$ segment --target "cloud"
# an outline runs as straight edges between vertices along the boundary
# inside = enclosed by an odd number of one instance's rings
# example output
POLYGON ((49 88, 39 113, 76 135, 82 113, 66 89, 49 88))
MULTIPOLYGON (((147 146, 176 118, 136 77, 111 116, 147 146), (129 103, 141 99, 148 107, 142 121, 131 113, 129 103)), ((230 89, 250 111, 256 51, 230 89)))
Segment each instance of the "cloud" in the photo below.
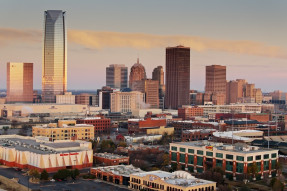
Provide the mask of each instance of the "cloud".
MULTIPOLYGON (((287 58, 287 51, 281 47, 268 45, 260 42, 245 40, 247 41, 225 40, 216 39, 194 36, 170 35, 158 35, 139 33, 126 33, 102 31, 71 30, 70 30, 68 32, 68 40, 69 44, 75 44, 80 45, 86 48, 102 49, 107 48, 121 48, 126 47, 138 49, 163 48, 169 46, 182 45, 190 47, 194 51, 218 51, 251 55, 281 58, 287 58)), ((42 39, 42 32, 37 30, 23 30, 0 28, 0 44, 7 44, 12 42, 17 43, 24 41, 30 43, 39 43, 42 39)))

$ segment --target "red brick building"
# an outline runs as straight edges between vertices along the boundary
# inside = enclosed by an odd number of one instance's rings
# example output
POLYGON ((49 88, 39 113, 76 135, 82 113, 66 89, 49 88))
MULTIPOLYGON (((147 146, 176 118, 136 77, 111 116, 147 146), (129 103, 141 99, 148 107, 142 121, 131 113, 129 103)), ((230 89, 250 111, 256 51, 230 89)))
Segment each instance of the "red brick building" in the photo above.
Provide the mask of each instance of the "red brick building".
POLYGON ((172 126, 174 127, 175 134, 182 136, 181 135, 182 131, 186 130, 199 129, 214 129, 219 130, 220 126, 219 123, 215 122, 200 122, 185 120, 187 121, 173 121, 171 125, 172 126))
POLYGON ((127 165, 129 164, 129 157, 127 156, 120 155, 109 153, 95 153, 94 156, 94 161, 98 164, 104 164, 106 166, 111 166, 124 164, 127 165))
POLYGON ((208 139, 212 137, 213 132, 218 131, 215 129, 196 129, 192 130, 186 130, 182 132, 182 141, 189 141, 206 140, 210 140, 208 139))
POLYGON ((224 120, 233 118, 238 119, 243 118, 247 118, 249 120, 257 120, 259 122, 266 122, 270 121, 270 115, 265 113, 246 113, 248 114, 244 113, 234 114, 233 117, 231 113, 218 113, 216 114, 215 115, 215 119, 218 120, 224 120))
POLYGON ((141 133, 145 132, 145 128, 151 128, 155 127, 166 126, 167 122, 166 123, 166 119, 154 118, 148 118, 144 119, 129 119, 128 122, 128 130, 129 134, 136 133, 134 134, 141 133))
POLYGON ((81 119, 77 119, 77 124, 89 124, 94 126, 95 128, 95 135, 104 134, 108 134, 110 132, 111 124, 111 120, 102 116, 100 117, 93 117, 81 119))
POLYGON ((203 108, 195 106, 196 107, 191 107, 179 108, 178 111, 178 117, 183 119, 184 120, 189 120, 196 116, 203 116, 203 108))

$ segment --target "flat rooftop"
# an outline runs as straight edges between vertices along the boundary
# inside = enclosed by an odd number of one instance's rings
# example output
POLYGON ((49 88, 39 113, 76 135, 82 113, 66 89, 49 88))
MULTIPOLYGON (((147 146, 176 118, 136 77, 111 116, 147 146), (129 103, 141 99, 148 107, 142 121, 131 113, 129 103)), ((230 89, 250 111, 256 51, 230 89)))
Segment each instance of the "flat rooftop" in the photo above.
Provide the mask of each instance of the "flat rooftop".
POLYGON ((56 127, 50 126, 46 124, 45 125, 33 126, 33 127, 45 129, 53 129, 68 128, 83 127, 94 127, 93 125, 89 124, 81 124, 69 125, 63 124, 63 127, 59 127, 59 126, 56 127))
POLYGON ((239 131, 229 131, 219 132, 215 132, 214 131, 213 136, 223 138, 231 139, 233 138, 235 140, 250 141, 250 142, 254 139, 248 137, 251 136, 257 133, 258 135, 258 133, 262 135, 263 137, 263 131, 255 130, 241 130, 239 131), (248 135, 250 136, 247 136, 248 135))
POLYGON ((113 166, 107 166, 105 167, 91 168, 97 170, 101 170, 103 172, 110 172, 116 175, 128 177, 132 174, 137 173, 141 173, 145 171, 143 171, 139 168, 137 168, 132 165, 117 165, 113 166))
POLYGON ((213 132, 218 130, 214 129, 192 129, 190 130, 184 130, 183 133, 196 133, 194 132, 208 133, 213 132))
POLYGON ((196 178, 187 172, 183 171, 176 171, 172 173, 158 170, 159 171, 154 171, 138 173, 132 174, 139 177, 144 177, 148 175, 153 175, 158 177, 162 180, 169 184, 176 185, 184 187, 190 187, 203 185, 210 184, 215 184, 215 182, 196 178))
POLYGON ((202 147, 208 146, 212 146, 212 147, 217 149, 218 150, 227 151, 236 152, 244 154, 261 152, 274 150, 272 151, 277 151, 279 150, 260 148, 262 147, 251 146, 244 144, 234 144, 234 145, 222 143, 214 142, 204 140, 202 141, 183 142, 173 143, 170 144, 179 145, 197 147, 202 149, 202 147))
POLYGON ((88 150, 88 148, 86 147, 82 147, 80 146, 80 142, 66 141, 58 142, 49 142, 42 140, 37 139, 30 137, 26 137, 15 135, 8 135, 10 136, 4 135, 6 136, 0 136, 0 146, 8 148, 14 148, 17 150, 22 151, 26 151, 39 154, 50 154, 57 153, 74 152, 86 150, 88 150))
POLYGON ((220 124, 216 122, 201 122, 189 120, 184 120, 182 121, 174 121, 174 123, 189 123, 194 124, 192 123, 206 124, 210 124, 216 126, 218 126, 220 124))
POLYGON ((128 158, 128 156, 119 155, 110 153, 95 153, 94 156, 99 157, 110 159, 115 159, 128 158))

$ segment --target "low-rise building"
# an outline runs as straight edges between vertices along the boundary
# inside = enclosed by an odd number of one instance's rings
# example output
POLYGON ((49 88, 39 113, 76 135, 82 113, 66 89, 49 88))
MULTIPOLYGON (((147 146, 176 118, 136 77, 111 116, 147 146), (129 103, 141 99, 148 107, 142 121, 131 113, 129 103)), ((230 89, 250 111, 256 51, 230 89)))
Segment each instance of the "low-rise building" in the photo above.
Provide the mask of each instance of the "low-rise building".
POLYGON ((190 120, 194 118, 192 117, 199 116, 203 116, 203 108, 196 106, 183 106, 183 107, 178 109, 178 117, 181 118, 183 119, 181 120, 190 120))
POLYGON ((95 153, 94 156, 94 161, 99 164, 103 164, 106 166, 123 165, 122 164, 128 165, 129 163, 129 157, 127 156, 120 155, 109 153, 95 153))
POLYGON ((234 131, 250 129, 252 130, 253 128, 253 130, 258 126, 259 122, 255 120, 237 120, 232 119, 228 120, 225 120, 224 122, 226 125, 220 129, 223 131, 234 131))
POLYGON ((205 171, 210 168, 217 167, 221 167, 225 173, 227 178, 231 178, 235 179, 242 176, 248 174, 247 170, 249 166, 254 164, 258 167, 259 171, 256 175, 257 179, 263 178, 265 174, 270 177, 276 175, 276 171, 275 166, 278 161, 278 150, 270 149, 264 149, 257 147, 253 146, 241 145, 234 145, 204 141, 193 141, 195 142, 190 142, 170 143, 170 158, 172 163, 176 163, 186 169, 192 172, 201 172, 205 171))
POLYGON ((166 121, 167 121, 166 119, 158 118, 151 118, 149 117, 145 119, 129 119, 128 122, 128 132, 131 134, 137 134, 141 133, 143 134, 147 134, 147 129, 157 129, 154 131, 158 131, 158 134, 163 134, 166 132, 170 134, 174 133, 173 132, 173 129, 167 128, 165 128, 167 123, 166 121), (164 128, 159 128, 162 127, 164 128))
POLYGON ((239 143, 237 142, 244 143, 251 143, 253 140, 258 139, 263 139, 263 131, 253 130, 241 130, 239 131, 233 131, 215 132, 213 134, 212 141, 231 144, 232 142, 235 143, 239 143))
POLYGON ((138 173, 145 172, 138 168, 137 168, 132 165, 118 165, 114 166, 110 166, 94 168, 91 168, 90 173, 94 175, 99 179, 117 184, 124 185, 128 186, 130 181, 130 175, 134 173, 138 173))
POLYGON ((129 188, 137 190, 146 190, 169 191, 194 191, 207 190, 212 191, 216 190, 216 182, 200 179, 198 179, 193 176, 187 172, 183 171, 176 171, 172 173, 163 171, 152 171, 148 172, 144 172, 134 173, 130 175, 130 183, 129 188))
POLYGON ((91 117, 78 119, 76 120, 78 124, 84 124, 93 125, 94 127, 94 133, 95 135, 104 134, 108 134, 110 132, 111 124, 111 119, 107 118, 103 117, 105 116, 102 116, 98 117, 91 117))
POLYGON ((52 123, 43 125, 35 126, 32 127, 32 133, 33 137, 40 136, 49 137, 50 141, 61 140, 94 140, 94 126, 89 124, 76 124, 76 120, 59 120, 58 123, 52 123))
POLYGON ((40 171, 46 170, 48 172, 55 172, 61 169, 80 169, 84 168, 91 167, 93 163, 93 153, 90 142, 80 141, 65 141, 51 142, 46 138, 40 137, 36 138, 24 136, 14 135, 0 135, 0 163, 10 167, 15 167, 23 169, 36 169, 40 171))
POLYGON ((219 130, 221 126, 222 125, 217 122, 201 122, 189 120, 184 120, 186 121, 173 121, 171 124, 171 126, 173 126, 175 130, 175 134, 179 136, 181 136, 182 132, 185 130, 202 129, 214 129, 219 130))
POLYGON ((65 92, 64 95, 56 95, 56 103, 59 104, 75 104, 75 95, 72 95, 72 92, 65 92))
POLYGON ((212 137, 212 133, 218 131, 215 129, 194 129, 192 130, 186 130, 182 132, 182 141, 191 141, 204 140, 208 140, 212 137))

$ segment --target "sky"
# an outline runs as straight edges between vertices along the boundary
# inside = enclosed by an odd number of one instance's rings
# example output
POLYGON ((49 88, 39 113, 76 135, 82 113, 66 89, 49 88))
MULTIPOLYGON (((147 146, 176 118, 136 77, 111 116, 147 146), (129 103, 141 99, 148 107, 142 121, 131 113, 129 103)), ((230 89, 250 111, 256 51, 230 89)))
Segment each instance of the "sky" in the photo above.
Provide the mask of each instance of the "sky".
POLYGON ((136 61, 138 56, 140 61, 146 68, 147 77, 151 79, 152 71, 156 66, 161 65, 165 68, 165 47, 174 46, 180 45, 189 46, 191 50, 191 89, 204 90, 205 78, 205 66, 216 64, 227 66, 227 80, 245 79, 250 83, 255 83, 255 86, 265 92, 277 90, 287 91, 287 0, 272 1, 268 0, 181 0, 148 0, 144 1, 134 0, 85 0, 81 1, 75 0, 28 0, 24 1, 14 0, 0 0, 0 89, 6 88, 6 62, 34 62, 34 89, 41 89, 43 32, 44 10, 66 10, 66 26, 68 33, 68 89, 93 90, 100 88, 105 85, 105 68, 111 64, 124 64, 130 68, 136 61))

